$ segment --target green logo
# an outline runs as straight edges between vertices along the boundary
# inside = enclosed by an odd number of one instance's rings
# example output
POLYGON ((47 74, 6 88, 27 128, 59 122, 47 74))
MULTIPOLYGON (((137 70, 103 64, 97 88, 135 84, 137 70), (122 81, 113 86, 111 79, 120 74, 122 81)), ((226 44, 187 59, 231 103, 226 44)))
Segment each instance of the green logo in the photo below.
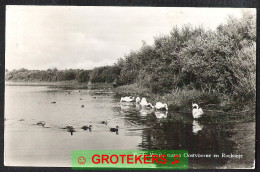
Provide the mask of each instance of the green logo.
POLYGON ((147 169, 154 170, 158 169, 159 170, 171 170, 188 169, 188 157, 183 155, 188 154, 188 150, 73 150, 72 153, 72 169, 77 170, 83 170, 90 169, 88 170, 97 169, 131 169, 142 170, 147 169))

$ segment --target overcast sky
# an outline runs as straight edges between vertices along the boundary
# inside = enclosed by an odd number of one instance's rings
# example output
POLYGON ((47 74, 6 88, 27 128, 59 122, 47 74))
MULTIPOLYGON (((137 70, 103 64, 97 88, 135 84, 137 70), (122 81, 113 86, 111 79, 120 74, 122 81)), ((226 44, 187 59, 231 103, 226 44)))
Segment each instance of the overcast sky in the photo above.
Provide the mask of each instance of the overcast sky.
POLYGON ((143 40, 149 44, 153 44, 153 37, 162 34, 168 34, 174 25, 181 27, 184 24, 190 24, 196 26, 202 25, 206 28, 215 29, 219 24, 224 22, 228 15, 233 15, 238 17, 242 16, 242 9, 218 8, 185 8, 131 7, 73 7, 57 6, 53 7, 49 6, 7 6, 6 29, 6 69, 10 70, 22 68, 33 69, 46 69, 51 68, 66 69, 92 69, 97 66, 110 65, 117 61, 118 58, 123 57, 131 51, 140 48, 143 40))

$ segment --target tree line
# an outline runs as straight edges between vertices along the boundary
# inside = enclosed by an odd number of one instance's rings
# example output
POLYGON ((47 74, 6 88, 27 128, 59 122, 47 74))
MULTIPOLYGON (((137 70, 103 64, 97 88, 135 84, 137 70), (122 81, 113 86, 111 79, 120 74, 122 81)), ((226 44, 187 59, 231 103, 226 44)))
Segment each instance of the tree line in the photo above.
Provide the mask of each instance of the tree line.
POLYGON ((137 83, 139 87, 147 88, 156 94, 163 94, 168 93, 175 89, 197 90, 216 93, 231 96, 235 99, 243 99, 245 100, 255 98, 256 72, 256 16, 248 13, 244 13, 242 18, 229 17, 226 23, 220 25, 214 30, 207 30, 202 27, 194 27, 190 25, 185 25, 180 28, 174 26, 169 34, 155 37, 153 45, 147 45, 143 40, 143 45, 138 50, 132 51, 119 60, 113 66, 107 66, 97 67, 92 70, 75 70, 71 69, 67 70, 48 69, 47 71, 29 70, 23 69, 10 71, 6 73, 6 80, 10 80, 15 81, 20 80, 33 81, 31 80, 46 81, 57 81, 76 80, 79 82, 104 83, 111 83, 115 86, 119 86, 137 83))

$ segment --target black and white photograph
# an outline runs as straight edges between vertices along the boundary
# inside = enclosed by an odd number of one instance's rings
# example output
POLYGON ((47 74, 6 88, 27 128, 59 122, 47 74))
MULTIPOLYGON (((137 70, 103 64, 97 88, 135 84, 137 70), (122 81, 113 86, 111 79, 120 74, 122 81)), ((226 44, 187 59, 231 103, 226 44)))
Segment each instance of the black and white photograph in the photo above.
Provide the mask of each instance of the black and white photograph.
POLYGON ((256 8, 156 7, 96 6, 52 6, 6 5, 5 32, 4 145, 4 165, 23 167, 71 167, 71 154, 73 150, 188 150, 188 169, 255 169, 256 108, 256 8))

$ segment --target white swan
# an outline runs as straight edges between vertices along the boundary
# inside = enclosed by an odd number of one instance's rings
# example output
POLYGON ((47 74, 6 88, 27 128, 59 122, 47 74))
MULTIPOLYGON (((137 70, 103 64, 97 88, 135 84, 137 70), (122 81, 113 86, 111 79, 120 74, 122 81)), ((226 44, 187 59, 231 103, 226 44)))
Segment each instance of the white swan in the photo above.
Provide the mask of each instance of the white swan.
POLYGON ((165 112, 157 111, 153 114, 155 114, 156 118, 161 119, 162 118, 166 118, 168 113, 167 111, 165 112))
POLYGON ((166 103, 157 102, 155 106, 156 109, 159 110, 164 110, 168 111, 168 107, 166 103))
POLYGON ((192 110, 193 108, 192 113, 192 114, 194 118, 198 118, 202 116, 203 114, 203 110, 200 108, 199 108, 198 104, 192 104, 192 110))
POLYGON ((200 125, 197 121, 193 120, 192 132, 195 134, 199 133, 197 132, 201 130, 202 130, 203 126, 204 125, 200 125))
POLYGON ((141 100, 140 97, 137 97, 136 99, 136 103, 140 103, 141 100))
POLYGON ((125 96, 127 97, 121 97, 120 103, 121 102, 132 102, 136 99, 135 98, 131 96, 129 97, 125 96))
POLYGON ((143 97, 141 100, 140 104, 141 106, 154 108, 154 106, 150 103, 147 102, 146 98, 143 97))

